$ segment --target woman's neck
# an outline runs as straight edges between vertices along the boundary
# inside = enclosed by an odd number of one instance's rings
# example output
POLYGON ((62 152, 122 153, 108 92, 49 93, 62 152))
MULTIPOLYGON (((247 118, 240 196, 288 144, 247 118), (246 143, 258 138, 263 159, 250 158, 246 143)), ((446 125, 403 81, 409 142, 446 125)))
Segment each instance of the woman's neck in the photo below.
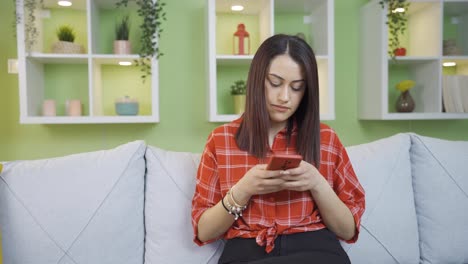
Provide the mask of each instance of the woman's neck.
POLYGON ((273 143, 274 139, 278 133, 280 131, 286 127, 287 122, 286 122, 279 124, 275 124, 270 127, 268 135, 269 143, 270 148, 271 148, 273 143))

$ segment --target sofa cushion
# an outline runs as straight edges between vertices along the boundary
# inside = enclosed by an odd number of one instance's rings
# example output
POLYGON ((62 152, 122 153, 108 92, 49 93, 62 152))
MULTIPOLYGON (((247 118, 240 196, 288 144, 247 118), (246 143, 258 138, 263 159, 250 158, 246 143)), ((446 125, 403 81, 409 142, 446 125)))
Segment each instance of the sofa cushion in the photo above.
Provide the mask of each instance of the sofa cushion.
POLYGON ((56 158, 38 160, 5 162, 3 171, 0 175, 0 227, 2 235, 4 263, 60 264, 71 263, 79 264, 98 263, 142 264, 143 260, 144 244, 144 225, 143 221, 145 157, 146 144, 142 141, 136 141, 113 149, 72 155, 56 158))
POLYGON ((151 264, 178 263, 217 263, 224 245, 223 241, 219 241, 200 247, 193 242, 193 230, 191 222, 191 203, 195 188, 196 174, 200 158, 199 154, 166 151, 158 148, 149 146, 146 153, 147 169, 145 203, 145 224, 146 230, 145 253, 145 263, 151 264))
POLYGON ((411 138, 412 142, 411 153, 416 208, 420 237, 420 246, 422 263, 468 263, 468 230, 467 226, 468 220, 468 142, 442 140, 412 134, 411 138))
POLYGON ((409 153, 410 145, 410 138, 408 134, 398 134, 393 136, 365 144, 348 147, 347 150, 354 169, 359 180, 365 190, 366 198, 366 210, 362 217, 360 235, 358 241, 354 244, 342 244, 353 263, 419 263, 418 233, 411 178, 411 169, 409 153))

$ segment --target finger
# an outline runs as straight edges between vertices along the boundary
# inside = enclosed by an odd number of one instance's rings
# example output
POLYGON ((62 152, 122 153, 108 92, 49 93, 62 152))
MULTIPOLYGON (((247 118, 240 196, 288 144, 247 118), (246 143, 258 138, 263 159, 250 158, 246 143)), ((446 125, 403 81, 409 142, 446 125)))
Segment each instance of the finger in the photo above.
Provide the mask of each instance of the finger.
POLYGON ((258 193, 259 194, 263 194, 275 192, 279 191, 284 189, 283 185, 284 183, 285 182, 277 179, 272 179, 274 180, 269 180, 266 182, 264 182, 257 187, 258 193))
POLYGON ((293 175, 299 175, 305 173, 306 169, 305 167, 300 166, 300 167, 289 169, 287 170, 288 174, 293 175))
POLYGON ((263 178, 277 178, 282 175, 284 171, 278 170, 276 171, 265 171, 265 175, 264 175, 265 177, 263 178))
POLYGON ((301 191, 305 189, 304 184, 300 181, 287 181, 282 185, 284 189, 292 190, 301 191))
POLYGON ((307 172, 311 172, 314 173, 318 172, 317 168, 313 165, 305 161, 301 161, 300 165, 298 166, 299 167, 293 168, 289 170, 291 174, 302 174, 307 172))
POLYGON ((265 186, 282 186, 286 181, 284 179, 280 178, 267 178, 269 179, 265 179, 261 184, 265 186))
POLYGON ((298 181, 302 179, 297 175, 284 175, 280 178, 286 181, 298 181))

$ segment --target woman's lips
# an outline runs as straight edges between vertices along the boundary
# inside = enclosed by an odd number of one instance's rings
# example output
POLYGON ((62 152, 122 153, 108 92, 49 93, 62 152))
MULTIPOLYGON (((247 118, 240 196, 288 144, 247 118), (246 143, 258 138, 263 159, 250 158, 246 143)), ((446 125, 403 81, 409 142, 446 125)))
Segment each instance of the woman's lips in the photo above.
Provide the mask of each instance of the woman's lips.
POLYGON ((272 108, 279 112, 287 112, 289 109, 290 108, 278 105, 272 105, 272 108))

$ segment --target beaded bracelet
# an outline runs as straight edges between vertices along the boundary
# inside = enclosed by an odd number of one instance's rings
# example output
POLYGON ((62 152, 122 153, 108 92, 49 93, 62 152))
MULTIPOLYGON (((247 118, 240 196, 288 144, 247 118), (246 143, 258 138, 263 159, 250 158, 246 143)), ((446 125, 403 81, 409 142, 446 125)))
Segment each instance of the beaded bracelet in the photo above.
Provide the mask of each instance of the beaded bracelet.
POLYGON ((238 204, 233 195, 233 186, 226 194, 226 196, 221 199, 222 206, 223 206, 228 213, 233 215, 235 220, 237 220, 241 215, 242 217, 242 212, 247 208, 247 204, 242 206, 238 204), (234 205, 231 204, 229 200, 229 198, 231 199, 234 204, 234 205), (224 198, 226 198, 226 202, 225 203, 224 198))
POLYGON ((243 208, 234 206, 230 204, 229 199, 226 199, 226 203, 228 208, 229 208, 229 214, 232 214, 234 216, 234 220, 237 220, 242 214, 243 208))
POLYGON ((231 188, 226 195, 226 206, 224 203, 224 198, 222 199, 222 203, 225 208, 228 212, 228 213, 233 215, 235 220, 237 220, 241 215, 242 217, 242 213, 247 207, 247 205, 242 206, 236 203, 237 202, 233 199, 232 192, 232 188, 231 188), (232 205, 229 201, 229 199, 230 197, 235 205, 232 205))

